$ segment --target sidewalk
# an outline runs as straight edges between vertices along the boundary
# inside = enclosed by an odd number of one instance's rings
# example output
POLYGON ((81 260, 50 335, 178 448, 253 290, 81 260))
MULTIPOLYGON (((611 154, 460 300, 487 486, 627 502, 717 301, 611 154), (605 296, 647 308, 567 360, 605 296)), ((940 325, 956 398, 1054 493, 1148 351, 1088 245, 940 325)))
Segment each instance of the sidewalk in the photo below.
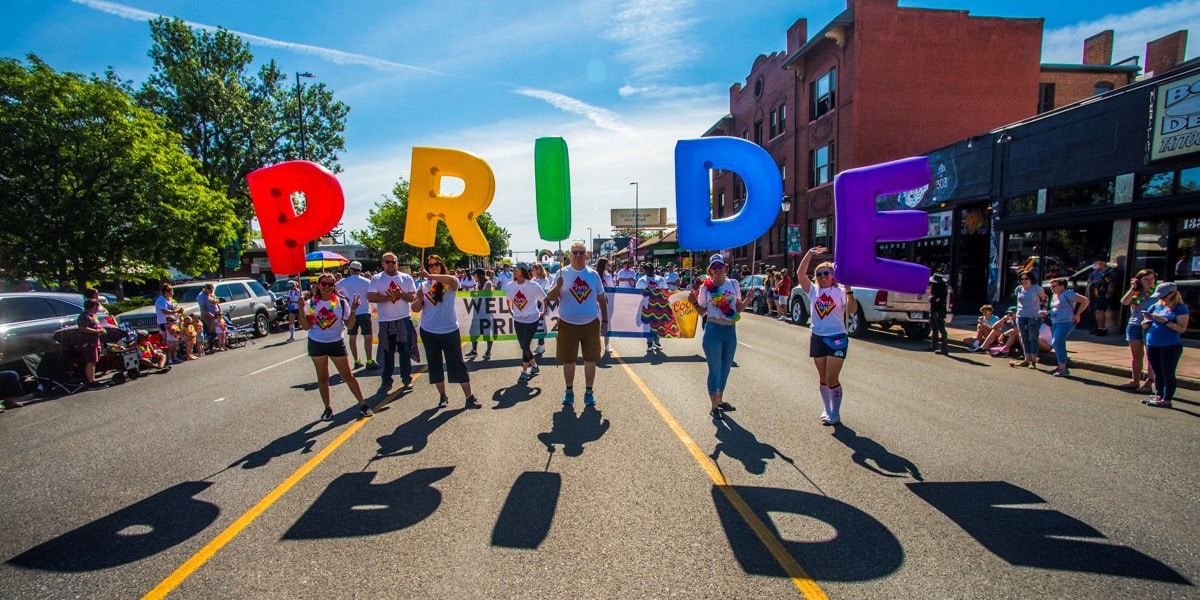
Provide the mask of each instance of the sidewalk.
MULTIPOLYGON (((1089 370, 1129 378, 1131 366, 1131 353, 1124 339, 1124 325, 1119 328, 1111 328, 1108 336, 1098 337, 1085 330, 1075 329, 1068 338, 1068 351, 1071 369, 1089 370)), ((1200 391, 1200 341, 1185 338, 1183 355, 1177 369, 1178 388, 1200 391)), ((958 315, 951 323, 947 323, 947 332, 951 345, 966 347, 962 340, 974 336, 977 315, 958 315)), ((1052 353, 1044 353, 1040 355, 1042 364, 1051 365, 1056 364, 1052 353)), ((1149 364, 1144 364, 1144 369, 1149 371, 1149 364)))

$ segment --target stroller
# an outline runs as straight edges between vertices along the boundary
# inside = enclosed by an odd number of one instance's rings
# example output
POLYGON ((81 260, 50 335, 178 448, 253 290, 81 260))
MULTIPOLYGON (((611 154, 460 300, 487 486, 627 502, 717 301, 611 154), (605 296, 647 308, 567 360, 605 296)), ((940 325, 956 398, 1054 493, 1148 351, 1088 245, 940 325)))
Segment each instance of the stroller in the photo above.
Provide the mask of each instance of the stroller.
MULTIPOLYGON (((226 331, 226 347, 231 349, 245 346, 247 342, 253 343, 253 329, 249 326, 239 326, 235 325, 227 314, 222 314, 222 316, 226 331)), ((215 339, 210 341, 215 344, 215 339)))
MULTIPOLYGON (((137 337, 124 329, 113 327, 104 327, 104 334, 100 335, 102 347, 100 358, 96 365, 96 376, 108 372, 114 372, 110 382, 117 384, 123 383, 128 379, 137 379, 141 374, 139 369, 138 352, 133 344, 137 337)), ((55 332, 53 338, 58 344, 59 356, 69 377, 82 382, 85 362, 79 348, 80 333, 77 327, 65 327, 55 332)))
POLYGON ((65 368, 59 352, 44 354, 31 354, 21 357, 24 363, 37 385, 37 395, 41 397, 60 394, 71 395, 81 390, 86 386, 76 378, 72 378, 65 368))

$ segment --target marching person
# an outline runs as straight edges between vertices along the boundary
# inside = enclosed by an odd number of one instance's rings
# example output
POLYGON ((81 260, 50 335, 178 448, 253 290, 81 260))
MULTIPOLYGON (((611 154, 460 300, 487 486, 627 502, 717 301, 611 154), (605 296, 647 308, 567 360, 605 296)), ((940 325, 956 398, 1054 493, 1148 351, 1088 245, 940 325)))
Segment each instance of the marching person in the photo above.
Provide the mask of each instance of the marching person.
POLYGON ((321 417, 322 421, 332 419, 333 412, 331 407, 329 377, 329 360, 333 362, 340 376, 355 397, 363 417, 373 417, 373 411, 366 403, 358 383, 353 374, 342 337, 345 328, 354 328, 358 306, 362 299, 357 295, 348 301, 339 297, 335 291, 335 280, 331 274, 323 273, 319 277, 311 299, 302 305, 300 319, 301 327, 308 332, 307 351, 314 365, 318 379, 318 386, 325 409, 321 417))
POLYGON ((293 280, 291 286, 286 295, 286 302, 289 324, 289 335, 288 342, 294 341, 294 335, 296 327, 296 322, 299 316, 300 309, 300 305, 303 299, 302 295, 300 282, 297 280, 293 280))
MULTIPOLYGON (((363 336, 363 355, 366 360, 366 368, 371 369, 377 368, 378 364, 372 359, 373 333, 369 301, 362 301, 358 308, 356 315, 355 326, 349 329, 349 347, 353 360, 353 368, 361 368, 363 364, 359 357, 357 345, 357 338, 360 332, 363 336)), ((349 265, 350 275, 336 282, 337 291, 344 299, 350 299, 356 296, 364 300, 368 298, 371 280, 362 275, 362 264, 358 261, 352 261, 349 265)))
MULTIPOLYGON (((540 286, 544 291, 548 291, 552 287, 552 283, 548 274, 544 266, 540 263, 535 262, 532 267, 531 272, 532 276, 531 280, 540 286)), ((534 354, 540 356, 544 354, 545 350, 545 338, 537 338, 537 344, 534 350, 534 354)), ((541 327, 547 334, 546 327, 543 313, 541 327)))
POLYGON ((459 288, 459 279, 447 271, 443 259, 437 255, 428 255, 420 274, 423 280, 411 306, 412 310, 421 314, 420 324, 422 341, 426 354, 429 381, 436 386, 439 392, 439 409, 448 405, 445 382, 448 378, 451 383, 460 383, 466 399, 465 408, 481 408, 471 390, 469 374, 462 354, 462 346, 455 302, 456 293, 459 288))
MULTIPOLYGON (((610 268, 608 258, 603 257, 597 260, 594 268, 600 276, 603 284, 606 289, 605 294, 607 300, 611 303, 612 298, 608 297, 607 288, 614 288, 614 278, 610 268)), ((604 343, 603 354, 606 356, 611 354, 610 337, 606 332, 604 339, 604 343)))
MULTIPOLYGON (((665 293, 667 285, 665 280, 661 275, 656 275, 654 263, 645 263, 642 265, 643 275, 636 281, 635 288, 643 291, 643 299, 642 303, 643 309, 650 301, 653 294, 665 293)), ((647 353, 662 351, 659 333, 655 328, 655 323, 649 323, 649 334, 646 340, 647 348, 647 353)))
POLYGON ((1158 301, 1147 309, 1141 326, 1146 332, 1145 343, 1150 364, 1154 375, 1155 396, 1142 402, 1148 406, 1170 408, 1177 385, 1176 370, 1183 353, 1182 335, 1187 329, 1190 317, 1188 305, 1182 301, 1182 297, 1175 283, 1165 282, 1158 285, 1153 297, 1158 301))
POLYGON ((630 289, 635 287, 637 279, 637 273, 631 267, 630 259, 622 260, 621 268, 616 275, 616 279, 617 287, 622 288, 630 289))
MULTIPOLYGON (((472 275, 475 285, 473 289, 480 291, 490 291, 495 289, 493 281, 487 275, 484 269, 478 268, 473 271, 472 275)), ((485 340, 486 344, 485 351, 482 357, 483 360, 490 360, 494 339, 489 335, 485 335, 485 340)), ((470 351, 465 354, 466 357, 475 358, 478 354, 478 341, 472 341, 470 351)))
POLYGON ((845 326, 845 314, 855 314, 858 306, 850 286, 839 286, 834 277, 832 263, 827 261, 819 264, 815 269, 816 283, 808 277, 808 268, 814 256, 827 254, 827 247, 813 246, 804 256, 797 270, 797 280, 810 299, 810 313, 812 317, 810 345, 809 353, 816 367, 824 409, 820 418, 824 425, 837 425, 840 421, 840 410, 844 395, 839 376, 848 350, 848 336, 845 326))
POLYGON ((557 340, 557 358, 563 369, 566 389, 562 403, 570 406, 574 401, 573 385, 577 359, 581 347, 583 354, 586 390, 584 396, 584 405, 594 405, 596 401, 593 390, 597 362, 601 359, 601 336, 607 332, 608 322, 608 306, 601 279, 596 271, 586 266, 586 246, 581 242, 575 242, 570 249, 570 264, 560 269, 554 286, 546 296, 549 301, 559 300, 559 326, 557 340))
POLYGON ((514 271, 513 280, 508 282, 504 289, 513 317, 515 330, 522 355, 522 370, 517 383, 523 383, 539 373, 535 354, 530 350, 530 345, 537 332, 542 313, 540 306, 546 298, 545 290, 529 278, 530 272, 526 265, 520 263, 514 271))
POLYGON ((710 415, 715 419, 723 419, 723 412, 737 410, 723 400, 723 394, 733 362, 737 344, 736 324, 749 301, 753 298, 756 290, 750 289, 739 299, 739 285, 725 277, 726 266, 721 254, 713 254, 709 259, 708 275, 697 292, 692 292, 689 297, 707 317, 702 343, 708 368, 707 387, 710 398, 710 415))
POLYGON ((390 251, 382 255, 383 271, 373 277, 368 288, 367 300, 377 305, 379 336, 378 353, 381 357, 382 367, 381 384, 378 392, 387 393, 393 384, 393 374, 395 367, 395 354, 400 353, 399 367, 401 379, 405 389, 411 387, 412 377, 412 365, 411 352, 415 343, 416 333, 412 323, 410 303, 416 299, 417 292, 413 277, 399 270, 396 255, 390 251))

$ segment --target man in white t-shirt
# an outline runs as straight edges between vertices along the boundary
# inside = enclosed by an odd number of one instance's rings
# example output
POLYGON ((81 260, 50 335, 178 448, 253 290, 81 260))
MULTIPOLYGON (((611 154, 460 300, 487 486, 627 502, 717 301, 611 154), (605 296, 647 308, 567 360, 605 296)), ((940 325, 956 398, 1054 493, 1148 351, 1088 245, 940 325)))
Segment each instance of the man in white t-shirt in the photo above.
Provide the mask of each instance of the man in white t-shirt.
POLYGON ((675 265, 673 263, 667 265, 667 270, 664 276, 668 290, 673 291, 679 291, 680 275, 675 269, 675 265))
MULTIPOLYGON (((635 287, 639 290, 643 290, 644 297, 642 303, 642 307, 645 307, 649 301, 649 295, 659 290, 667 290, 667 284, 665 278, 655 274, 655 266, 651 263, 647 263, 643 265, 643 274, 637 281, 635 287)), ((651 327, 649 335, 646 340, 647 348, 647 352, 662 351, 658 333, 651 327)))
POLYGON ((584 361, 586 390, 584 397, 584 404, 590 406, 596 403, 592 387, 595 379, 596 365, 601 357, 601 336, 606 333, 608 325, 608 306, 601 278, 597 272, 586 265, 586 246, 580 241, 572 245, 570 252, 571 264, 560 269, 554 286, 547 294, 547 301, 559 301, 559 317, 557 341, 557 358, 563 369, 566 386, 563 404, 568 406, 574 402, 573 385, 577 358, 581 347, 584 361))
POLYGON ((629 260, 623 260, 621 269, 617 272, 616 279, 617 287, 631 289, 635 287, 638 276, 636 272, 631 267, 629 260))
POLYGON ((358 261, 354 261, 349 264, 350 275, 336 282, 337 293, 349 302, 353 302, 355 296, 359 297, 360 302, 356 312, 355 326, 349 329, 350 350, 353 358, 353 368, 359 368, 363 366, 358 354, 356 337, 361 333, 364 337, 363 344, 364 356, 366 360, 366 368, 373 369, 379 366, 372 357, 373 337, 373 331, 370 313, 370 304, 367 299, 371 280, 362 275, 362 264, 358 261))
POLYGON ((389 392, 393 382, 392 376, 395 365, 395 353, 400 353, 400 375, 405 389, 411 387, 412 377, 412 363, 411 354, 416 338, 416 332, 412 324, 410 303, 416 299, 416 286, 411 276, 398 270, 397 256, 389 251, 382 256, 383 271, 373 277, 368 287, 367 300, 376 304, 379 329, 379 344, 378 351, 382 368, 380 393, 389 392))
POLYGON ((513 281, 513 270, 511 264, 503 263, 500 271, 496 273, 496 282, 495 287, 500 290, 504 290, 509 282, 513 281))

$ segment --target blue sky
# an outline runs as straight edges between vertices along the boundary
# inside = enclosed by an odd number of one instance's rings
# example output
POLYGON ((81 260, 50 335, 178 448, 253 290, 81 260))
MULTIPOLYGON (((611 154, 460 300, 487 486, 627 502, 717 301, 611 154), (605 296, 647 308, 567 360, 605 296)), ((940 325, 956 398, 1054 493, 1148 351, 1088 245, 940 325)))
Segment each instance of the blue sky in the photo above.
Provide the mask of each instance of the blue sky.
MULTIPOLYGON (((592 0, 529 2, 428 1, 199 1, 7 0, 0 26, 0 47, 8 58, 34 53, 59 70, 98 74, 109 66, 139 86, 150 72, 148 18, 158 14, 179 17, 198 26, 222 26, 247 38, 258 60, 274 59, 284 72, 311 71, 350 107, 340 179, 348 201, 344 221, 349 229, 364 228, 367 212, 401 177, 408 179, 412 146, 438 146, 463 149, 487 160, 496 174, 496 196, 489 212, 512 233, 515 251, 546 246, 538 237, 534 210, 533 141, 540 136, 564 136, 570 149, 575 239, 608 236, 610 208, 632 208, 637 180, 641 206, 674 208, 673 153, 675 140, 698 137, 728 111, 728 87, 745 79, 756 55, 785 50, 785 29, 798 18, 808 18, 808 32, 815 33, 846 7, 845 0, 721 2, 690 0, 592 0)), ((1115 29, 1114 59, 1143 54, 1146 42, 1181 28, 1194 34, 1200 19, 1200 1, 1107 0, 1094 2, 901 0, 901 6, 968 10, 975 16, 1044 17, 1043 62, 1080 63, 1083 39, 1103 29, 1115 29)), ((1187 58, 1195 58, 1200 42, 1193 34, 1187 58)))

